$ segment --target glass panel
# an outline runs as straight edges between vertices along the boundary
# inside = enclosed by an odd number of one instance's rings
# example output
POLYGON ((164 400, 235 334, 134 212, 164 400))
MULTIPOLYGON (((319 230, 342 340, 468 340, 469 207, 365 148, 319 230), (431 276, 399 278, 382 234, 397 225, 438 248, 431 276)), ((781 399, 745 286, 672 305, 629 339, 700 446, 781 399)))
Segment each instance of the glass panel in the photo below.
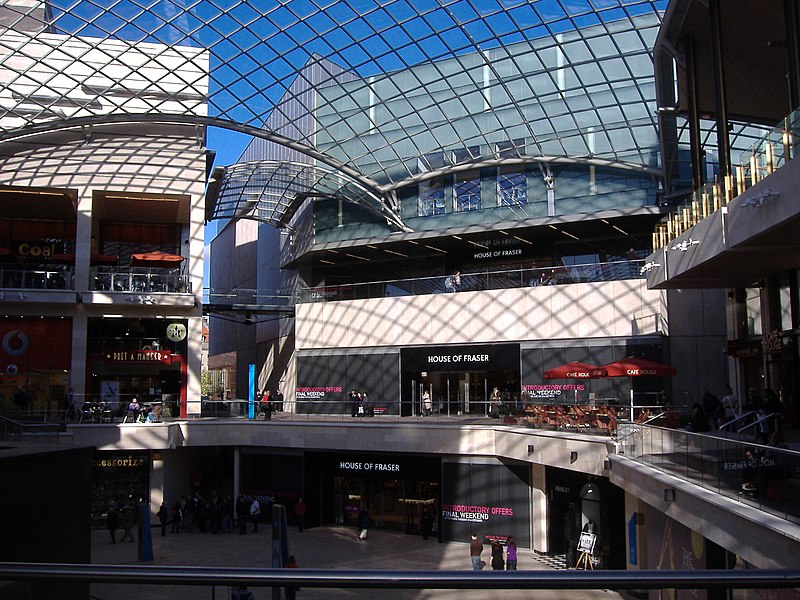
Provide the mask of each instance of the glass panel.
POLYGON ((760 288, 747 288, 745 305, 746 315, 746 330, 749 335, 763 335, 762 322, 762 313, 760 288))
POLYGON ((791 294, 789 286, 781 287, 778 292, 779 298, 779 310, 780 324, 779 326, 781 331, 786 331, 792 329, 792 315, 791 294))
POLYGON ((475 178, 461 181, 457 181, 454 187, 454 197, 455 211, 458 212, 477 210, 481 209, 480 178, 475 178))
POLYGON ((518 172, 514 173, 504 173, 500 172, 497 177, 498 195, 498 205, 503 206, 512 206, 526 204, 527 200, 527 181, 526 174, 518 172))
POLYGON ((445 213, 445 205, 444 182, 440 177, 432 180, 422 182, 419 186, 418 209, 419 216, 433 216, 445 213))

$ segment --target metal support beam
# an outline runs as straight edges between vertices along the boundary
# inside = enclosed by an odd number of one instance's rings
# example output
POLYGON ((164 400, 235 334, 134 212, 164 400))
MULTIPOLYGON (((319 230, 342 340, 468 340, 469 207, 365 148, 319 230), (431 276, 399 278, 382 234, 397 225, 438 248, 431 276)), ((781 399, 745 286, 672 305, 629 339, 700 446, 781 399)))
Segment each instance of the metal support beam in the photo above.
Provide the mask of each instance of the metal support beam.
POLYGON ((727 176, 731 174, 731 156, 729 134, 728 129, 727 102, 724 65, 722 29, 721 0, 709 0, 708 3, 712 54, 716 104, 716 128, 719 159, 719 181, 723 182, 727 176))

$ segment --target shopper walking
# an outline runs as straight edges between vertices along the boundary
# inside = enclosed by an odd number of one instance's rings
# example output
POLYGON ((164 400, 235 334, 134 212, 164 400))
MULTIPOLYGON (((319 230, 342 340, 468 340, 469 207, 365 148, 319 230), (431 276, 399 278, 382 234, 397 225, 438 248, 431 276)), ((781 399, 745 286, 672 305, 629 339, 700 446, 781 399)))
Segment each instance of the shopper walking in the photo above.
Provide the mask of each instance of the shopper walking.
POLYGON ((295 515, 298 528, 298 532, 302 533, 304 528, 304 519, 306 512, 306 506, 304 503, 302 498, 299 498, 294 508, 295 515))
POLYGON ((368 529, 371 523, 371 518, 368 511, 364 508, 362 508, 358 516, 357 521, 357 526, 359 530, 358 539, 361 541, 365 541, 367 538, 368 529))
POLYGON ((254 498, 250 505, 249 510, 250 519, 252 523, 253 527, 253 533, 258 533, 258 522, 260 518, 261 511, 260 508, 260 504, 257 498, 254 498))

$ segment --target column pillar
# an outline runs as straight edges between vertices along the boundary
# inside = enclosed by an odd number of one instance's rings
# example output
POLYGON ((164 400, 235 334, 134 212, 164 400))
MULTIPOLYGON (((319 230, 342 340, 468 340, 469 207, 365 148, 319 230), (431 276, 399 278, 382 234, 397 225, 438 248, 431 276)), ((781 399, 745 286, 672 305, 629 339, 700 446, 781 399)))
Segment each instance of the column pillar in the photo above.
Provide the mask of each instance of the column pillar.
POLYGON ((539 553, 546 554, 549 552, 548 540, 548 529, 549 521, 548 506, 546 490, 546 470, 544 465, 538 464, 531 464, 531 541, 532 549, 539 553))

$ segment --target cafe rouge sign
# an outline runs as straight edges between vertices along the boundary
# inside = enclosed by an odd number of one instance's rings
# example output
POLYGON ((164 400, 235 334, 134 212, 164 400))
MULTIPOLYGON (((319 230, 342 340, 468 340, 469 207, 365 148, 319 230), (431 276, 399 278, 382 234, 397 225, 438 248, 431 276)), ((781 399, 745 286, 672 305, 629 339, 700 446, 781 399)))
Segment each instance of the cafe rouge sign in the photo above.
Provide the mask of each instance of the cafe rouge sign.
POLYGON ((105 354, 105 362, 116 363, 155 364, 171 364, 171 350, 123 350, 121 351, 112 351, 105 354))

